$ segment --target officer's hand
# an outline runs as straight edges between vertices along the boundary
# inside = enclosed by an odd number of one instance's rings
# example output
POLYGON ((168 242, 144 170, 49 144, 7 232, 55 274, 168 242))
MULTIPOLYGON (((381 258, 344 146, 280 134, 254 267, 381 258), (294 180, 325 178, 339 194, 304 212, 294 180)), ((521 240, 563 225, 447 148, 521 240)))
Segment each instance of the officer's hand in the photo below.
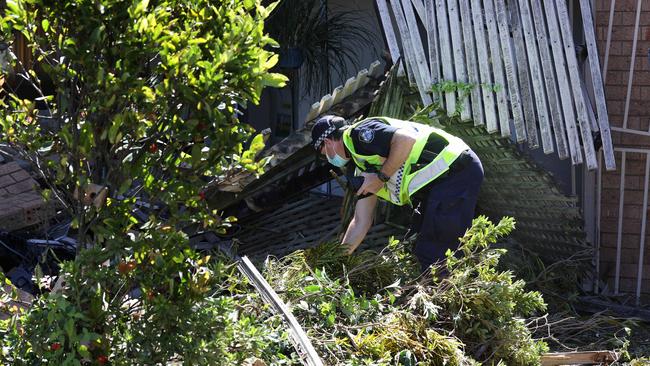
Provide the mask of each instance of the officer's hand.
POLYGON ((376 174, 372 173, 362 173, 362 176, 364 176, 364 181, 362 185, 356 193, 357 196, 365 194, 374 194, 380 190, 383 187, 384 183, 380 180, 376 174))

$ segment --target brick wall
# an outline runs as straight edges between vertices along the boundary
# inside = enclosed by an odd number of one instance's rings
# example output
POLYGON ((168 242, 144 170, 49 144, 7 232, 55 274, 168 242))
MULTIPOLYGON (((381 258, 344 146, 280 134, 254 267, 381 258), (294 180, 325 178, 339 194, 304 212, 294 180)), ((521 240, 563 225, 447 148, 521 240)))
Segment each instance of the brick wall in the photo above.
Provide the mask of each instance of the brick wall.
MULTIPOLYGON (((620 291, 631 293, 636 292, 638 264, 642 259, 643 267, 642 291, 646 304, 650 298, 650 222, 646 222, 646 248, 644 258, 640 259, 640 248, 642 225, 644 188, 647 183, 645 179, 646 154, 626 152, 626 162, 622 222, 620 235, 621 245, 620 291)), ((623 127, 635 27, 637 0, 616 0, 605 86, 610 123, 612 127, 623 127)), ((637 47, 626 128, 646 132, 650 132, 650 67, 648 57, 650 46, 650 0, 641 0, 642 4, 638 33, 637 47)), ((600 253, 601 279, 607 283, 609 290, 613 291, 614 285, 616 256, 619 231, 619 211, 621 180, 621 152, 616 152, 618 170, 614 172, 603 172, 601 202, 601 244, 600 253)), ((611 0, 596 0, 596 33, 600 53, 601 67, 604 62, 611 0)), ((629 148, 650 149, 650 136, 612 131, 612 136, 615 148, 629 148)))

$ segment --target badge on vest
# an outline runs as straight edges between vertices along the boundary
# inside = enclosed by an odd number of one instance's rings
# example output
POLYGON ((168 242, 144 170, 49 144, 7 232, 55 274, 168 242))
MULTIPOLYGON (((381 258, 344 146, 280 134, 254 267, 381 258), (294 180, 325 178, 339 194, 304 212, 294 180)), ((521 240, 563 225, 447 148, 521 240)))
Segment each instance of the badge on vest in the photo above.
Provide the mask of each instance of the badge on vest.
POLYGON ((359 132, 359 138, 362 142, 367 143, 371 143, 374 139, 375 131, 371 129, 364 129, 359 132))

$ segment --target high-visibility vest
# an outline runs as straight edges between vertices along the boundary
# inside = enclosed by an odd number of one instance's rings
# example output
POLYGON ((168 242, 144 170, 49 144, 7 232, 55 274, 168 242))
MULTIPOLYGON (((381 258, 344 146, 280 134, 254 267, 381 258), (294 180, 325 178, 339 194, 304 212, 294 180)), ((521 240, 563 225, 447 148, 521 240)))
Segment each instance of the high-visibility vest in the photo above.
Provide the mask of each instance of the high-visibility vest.
POLYGON ((411 203, 410 197, 420 189, 436 179, 449 170, 449 166, 465 151, 470 148, 462 140, 440 129, 427 125, 384 117, 373 117, 358 122, 346 129, 343 133, 342 139, 357 167, 362 171, 366 171, 372 166, 379 172, 385 159, 378 155, 362 155, 356 152, 351 135, 351 131, 360 124, 369 120, 378 120, 392 126, 402 129, 407 129, 415 132, 416 140, 406 161, 390 178, 376 194, 379 197, 399 206, 411 203), (418 161, 431 134, 435 134, 446 140, 448 144, 438 154, 435 159, 416 171, 411 171, 411 167, 418 161))

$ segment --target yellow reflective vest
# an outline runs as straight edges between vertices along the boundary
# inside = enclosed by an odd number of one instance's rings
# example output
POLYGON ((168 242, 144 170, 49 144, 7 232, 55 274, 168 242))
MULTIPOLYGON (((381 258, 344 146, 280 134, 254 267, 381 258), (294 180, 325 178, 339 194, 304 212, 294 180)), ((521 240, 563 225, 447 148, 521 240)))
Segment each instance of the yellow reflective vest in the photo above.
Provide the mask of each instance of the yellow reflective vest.
POLYGON ((346 129, 343 133, 343 141, 357 167, 362 171, 368 170, 372 166, 379 172, 384 159, 378 155, 362 155, 356 152, 351 135, 351 131, 360 124, 369 120, 378 120, 397 128, 410 130, 415 132, 416 140, 406 161, 390 178, 376 194, 379 197, 399 206, 412 203, 410 197, 417 191, 449 170, 449 166, 460 156, 462 152, 470 148, 462 140, 440 129, 419 123, 405 121, 384 117, 373 117, 358 122, 346 129), (448 143, 431 162, 415 171, 411 171, 412 166, 418 161, 431 134, 436 134, 442 138, 448 143))

